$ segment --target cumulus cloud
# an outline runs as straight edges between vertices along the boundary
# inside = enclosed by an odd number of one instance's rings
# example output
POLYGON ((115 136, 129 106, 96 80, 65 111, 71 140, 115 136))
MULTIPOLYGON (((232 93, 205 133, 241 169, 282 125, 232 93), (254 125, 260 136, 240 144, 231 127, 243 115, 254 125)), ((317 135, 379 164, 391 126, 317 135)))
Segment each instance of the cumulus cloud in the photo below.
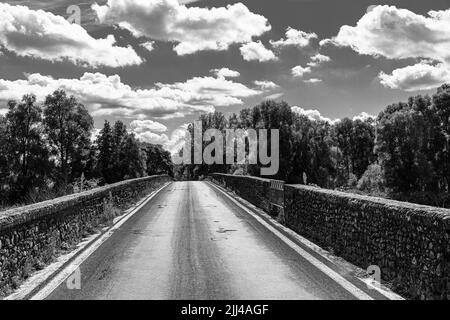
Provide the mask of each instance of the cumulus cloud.
POLYGON ((412 58, 425 59, 436 62, 437 64, 422 62, 412 66, 395 70, 390 75, 380 74, 381 83, 387 87, 409 91, 430 89, 438 86, 449 79, 450 67, 450 9, 441 11, 430 11, 426 16, 415 13, 405 9, 399 9, 394 6, 378 6, 370 8, 355 26, 342 26, 336 37, 320 42, 324 45, 331 43, 335 45, 349 47, 360 54, 378 56, 396 60, 412 58))
POLYGON ((173 155, 177 153, 184 146, 185 140, 188 124, 184 124, 173 131, 170 135, 163 133, 159 133, 155 132, 150 129, 137 130, 132 128, 131 130, 135 135, 136 138, 140 141, 149 143, 162 145, 165 150, 169 151, 173 155))
POLYGON ((297 66, 291 69, 291 71, 292 75, 297 78, 300 77, 300 78, 304 76, 306 74, 311 73, 311 67, 307 67, 297 66))
POLYGON ((131 47, 119 47, 115 45, 116 41, 112 34, 103 39, 96 39, 92 37, 79 25, 70 23, 64 18, 42 10, 32 10, 24 6, 14 6, 0 2, 0 47, 12 52, 19 56, 48 60, 53 62, 66 60, 79 65, 94 67, 104 66, 113 67, 121 67, 141 64, 143 61, 131 47))
POLYGON ((264 96, 264 100, 276 100, 282 97, 283 95, 284 97, 284 93, 274 93, 276 94, 269 95, 265 97, 264 96))
POLYGON ((319 53, 311 57, 311 60, 307 65, 311 67, 316 67, 324 63, 332 61, 330 60, 332 59, 328 56, 327 56, 319 53))
POLYGON ((16 80, 15 81, 0 79, 0 100, 5 101, 12 99, 20 99, 24 94, 33 93, 42 101, 47 95, 60 88, 74 95, 90 108, 92 113, 97 116, 114 115, 125 117, 144 119, 146 117, 152 117, 164 119, 184 116, 188 114, 213 111, 215 106, 243 105, 243 99, 263 94, 263 90, 250 88, 240 83, 223 78, 205 77, 195 77, 183 82, 178 82, 171 84, 157 83, 153 88, 145 89, 134 89, 123 83, 118 75, 109 76, 99 73, 85 73, 80 79, 55 79, 49 76, 34 74, 26 75, 26 79, 16 80))
POLYGON ((279 85, 271 81, 264 80, 260 81, 261 80, 257 80, 253 83, 258 87, 264 90, 270 90, 274 89, 279 88, 279 85))
POLYGON ((428 58, 441 61, 450 60, 450 10, 442 11, 432 11, 426 16, 419 15, 405 9, 399 9, 394 6, 377 6, 365 14, 357 23, 354 27, 345 25, 341 27, 337 36, 332 39, 333 43, 340 46, 349 46, 357 52, 363 54, 377 56, 383 56, 392 59, 421 58, 428 58))
POLYGON ((283 48, 289 46, 294 46, 298 48, 303 48, 309 46, 312 39, 316 39, 318 38, 317 34, 313 33, 309 33, 289 27, 286 31, 285 36, 287 37, 281 39, 277 41, 270 41, 271 45, 275 48, 283 48))
POLYGON ((324 121, 329 123, 332 124, 337 122, 341 120, 338 119, 332 120, 329 118, 325 117, 321 115, 320 111, 313 109, 304 109, 300 107, 296 106, 292 106, 291 109, 294 113, 305 116, 312 121, 324 121))
POLYGON ((360 115, 354 116, 352 120, 354 121, 358 120, 363 121, 367 121, 365 120, 371 119, 375 120, 376 118, 376 116, 369 114, 365 112, 361 112, 363 113, 358 114, 360 115))
POLYGON ((130 124, 131 129, 136 133, 140 133, 144 132, 149 131, 160 133, 165 132, 167 131, 167 127, 161 123, 155 121, 149 120, 133 120, 130 124))
POLYGON ((232 70, 228 68, 222 68, 218 69, 213 69, 209 71, 214 74, 218 77, 222 78, 233 77, 239 77, 240 75, 241 74, 237 71, 232 70))
POLYGON ((316 78, 312 78, 310 79, 304 80, 305 83, 309 83, 313 84, 320 83, 324 80, 316 78))
POLYGON ((259 36, 272 29, 265 16, 252 13, 244 4, 238 3, 224 7, 212 8, 188 7, 176 0, 108 0, 105 5, 94 4, 92 8, 102 23, 113 24, 128 30, 137 37, 144 36, 154 40, 176 42, 177 44, 174 48, 178 55, 192 54, 199 51, 208 50, 226 50, 232 44, 250 42, 253 37, 259 36))
POLYGON ((160 134, 149 131, 145 131, 136 133, 132 129, 131 133, 132 131, 137 139, 142 142, 145 142, 164 146, 169 140, 169 137, 165 134, 160 134))
POLYGON ((169 139, 164 145, 165 148, 173 155, 179 151, 183 146, 185 142, 186 133, 187 133, 188 124, 184 124, 172 132, 169 139))
POLYGON ((258 41, 256 42, 250 42, 242 45, 240 49, 241 54, 244 60, 249 61, 253 61, 255 60, 261 62, 273 61, 278 60, 278 59, 273 52, 265 47, 261 42, 262 41, 258 41))
POLYGON ((154 50, 154 46, 155 42, 153 41, 146 41, 148 42, 141 43, 140 46, 144 48, 148 51, 150 52, 154 50))
POLYGON ((435 88, 441 85, 445 82, 450 82, 450 68, 443 64, 433 65, 422 62, 417 64, 394 70, 391 75, 383 72, 379 73, 379 78, 382 85, 394 89, 399 89, 407 91, 428 90, 435 88))

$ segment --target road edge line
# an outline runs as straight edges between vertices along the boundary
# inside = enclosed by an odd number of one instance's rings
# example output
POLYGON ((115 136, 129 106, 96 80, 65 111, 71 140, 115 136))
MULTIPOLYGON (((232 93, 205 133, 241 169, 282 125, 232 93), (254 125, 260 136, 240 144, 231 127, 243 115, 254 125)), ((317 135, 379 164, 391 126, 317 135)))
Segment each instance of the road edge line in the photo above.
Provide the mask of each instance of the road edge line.
POLYGON ((223 190, 213 183, 209 182, 210 185, 223 194, 235 204, 249 214, 262 225, 283 241, 287 245, 308 261, 315 267, 318 269, 359 300, 373 300, 375 299, 350 282, 342 276, 302 248, 300 246, 283 234, 274 226, 265 221, 265 220, 228 194, 227 192, 223 190))

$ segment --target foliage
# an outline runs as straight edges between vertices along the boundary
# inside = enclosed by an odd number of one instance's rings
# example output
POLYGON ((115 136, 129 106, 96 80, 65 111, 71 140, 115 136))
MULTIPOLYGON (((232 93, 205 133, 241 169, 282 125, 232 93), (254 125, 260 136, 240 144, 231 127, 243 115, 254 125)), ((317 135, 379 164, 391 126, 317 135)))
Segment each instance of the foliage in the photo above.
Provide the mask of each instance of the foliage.
POLYGON ((40 186, 45 179, 46 173, 50 168, 49 152, 43 137, 44 128, 42 124, 42 109, 36 105, 36 97, 32 95, 25 95, 21 102, 9 101, 8 104, 9 109, 6 115, 5 140, 5 148, 9 175, 6 180, 8 184, 8 200, 21 199, 35 186, 40 186))
POLYGON ((64 185, 68 183, 68 180, 80 175, 85 169, 82 163, 87 154, 90 147, 90 133, 93 127, 93 119, 84 106, 77 101, 73 96, 68 97, 63 90, 57 90, 53 94, 46 97, 44 104, 44 118, 43 123, 51 151, 58 159, 57 166, 59 170, 58 182, 64 185))
POLYGON ((147 143, 143 143, 141 147, 145 153, 146 168, 146 172, 149 176, 161 174, 168 174, 172 176, 173 172, 171 156, 170 152, 163 149, 161 145, 154 145, 147 143))
MULTIPOLYGON (((200 115, 203 130, 216 129, 223 133, 228 129, 279 129, 280 168, 277 174, 268 177, 292 183, 311 184, 326 188, 352 190, 364 193, 411 201, 447 206, 450 188, 450 85, 442 85, 432 97, 422 96, 411 97, 406 101, 387 106, 376 119, 354 120, 347 118, 332 123, 313 120, 304 115, 294 113, 286 102, 266 101, 252 108, 247 108, 227 117, 219 112, 200 115)), ((213 164, 172 165, 171 155, 160 146, 139 142, 120 120, 111 125, 107 120, 94 142, 90 140, 93 123, 92 118, 82 104, 61 90, 57 90, 46 98, 43 106, 37 105, 34 95, 25 95, 22 100, 8 102, 9 111, 0 119, 0 205, 39 201, 46 198, 73 192, 84 174, 86 180, 101 184, 112 183, 130 178, 166 173, 180 180, 200 179, 214 172, 259 176, 261 167, 248 163, 239 165, 213 164)), ((192 123, 187 129, 193 136, 194 128, 192 123)), ((202 149, 207 146, 210 142, 203 142, 202 149)))
POLYGON ((378 196, 384 195, 385 187, 384 175, 382 167, 378 164, 371 164, 367 169, 358 182, 357 189, 371 195, 378 196))
MULTIPOLYGON (((439 204, 446 203, 447 196, 439 196, 437 200, 430 196, 433 192, 437 194, 449 194, 450 172, 450 85, 443 85, 433 97, 425 96, 410 97, 408 101, 390 105, 383 110, 376 119, 353 119, 345 118, 334 123, 312 120, 304 115, 295 114, 287 103, 283 102, 266 101, 252 108, 241 110, 239 114, 232 114, 227 120, 223 114, 217 112, 201 116, 203 131, 212 128, 222 131, 229 129, 280 129, 280 171, 275 175, 267 178, 281 179, 289 183, 306 183, 328 188, 351 190, 360 193, 404 199, 415 202, 408 194, 422 194, 427 196, 417 196, 417 202, 439 204)), ((193 165, 177 166, 176 176, 182 179, 197 179, 212 172, 250 175, 259 176, 259 166, 247 164, 243 165, 193 165)), ((193 135, 193 124, 188 129, 193 135)))
POLYGON ((61 89, 46 97, 41 107, 36 101, 36 96, 26 94, 21 101, 8 101, 9 109, 5 116, 0 116, 0 207, 5 207, 20 204, 38 202, 96 187, 101 184, 116 182, 127 179, 140 177, 147 174, 162 173, 172 174, 172 164, 170 154, 161 147, 148 144, 144 146, 129 132, 122 121, 117 121, 112 128, 107 120, 95 142, 91 143, 91 132, 93 128, 93 119, 85 107, 74 96, 69 96, 61 89))

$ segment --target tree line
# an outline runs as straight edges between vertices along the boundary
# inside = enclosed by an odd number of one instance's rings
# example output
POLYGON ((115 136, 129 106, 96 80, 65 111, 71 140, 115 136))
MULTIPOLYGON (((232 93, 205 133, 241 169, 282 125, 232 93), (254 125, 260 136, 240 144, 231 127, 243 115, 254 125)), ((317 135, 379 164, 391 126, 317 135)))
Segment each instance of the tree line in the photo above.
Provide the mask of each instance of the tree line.
MULTIPOLYGON (((310 184, 326 188, 344 190, 439 206, 450 206, 450 85, 442 85, 433 96, 421 95, 409 98, 407 102, 396 103, 388 106, 374 119, 353 119, 346 118, 333 123, 311 120, 307 116, 295 113, 286 102, 266 101, 252 108, 244 109, 228 118, 219 112, 201 115, 199 119, 202 123, 202 130, 213 129, 223 130, 230 129, 279 129, 280 139, 280 169, 277 174, 268 178, 280 179, 289 183, 310 184)), ((258 176, 260 171, 257 165, 216 165, 208 166, 203 164, 175 166, 175 177, 187 179, 200 179, 212 172, 252 175, 258 176)), ((188 128, 193 135, 193 123, 188 128)))
POLYGON ((0 116, 0 206, 6 206, 41 201, 99 185, 114 183, 122 180, 163 173, 172 174, 171 155, 160 146, 138 141, 133 134, 128 132, 123 122, 117 120, 112 126, 107 120, 97 137, 92 142, 93 119, 85 107, 73 96, 68 96, 64 90, 58 90, 47 96, 43 104, 38 104, 34 95, 25 95, 21 101, 12 100, 7 103, 8 110, 5 116, 0 116))
MULTIPOLYGON (((269 177, 292 183, 316 185, 325 188, 345 190, 427 204, 450 207, 450 85, 442 85, 433 96, 412 96, 407 101, 389 105, 374 119, 344 119, 332 123, 314 120, 296 112, 285 102, 265 101, 252 108, 247 108, 228 117, 219 112, 200 115, 203 131, 210 129, 278 129, 280 136, 280 169, 276 175, 269 177)), ((120 120, 112 124, 106 121, 96 138, 92 139, 93 119, 85 107, 74 96, 69 96, 61 89, 46 97, 42 104, 38 104, 34 95, 25 95, 21 101, 9 100, 7 113, 0 117, 0 205, 6 206, 40 201, 88 188, 132 178, 163 173, 174 174, 177 179, 200 179, 212 172, 252 175, 259 176, 260 166, 250 164, 236 165, 188 165, 172 166, 171 155, 160 146, 138 141, 120 120)), ((193 123, 187 128, 193 136, 193 123)))

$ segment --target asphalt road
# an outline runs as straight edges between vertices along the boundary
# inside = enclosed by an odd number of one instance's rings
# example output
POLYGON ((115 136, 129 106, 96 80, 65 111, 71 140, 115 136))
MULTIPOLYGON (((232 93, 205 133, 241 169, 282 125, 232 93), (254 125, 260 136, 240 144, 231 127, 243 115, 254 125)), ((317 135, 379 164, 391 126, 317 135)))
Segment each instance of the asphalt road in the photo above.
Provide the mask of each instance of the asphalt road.
POLYGON ((47 299, 296 299, 355 299, 350 293, 286 244, 250 215, 208 184, 203 182, 175 182, 164 189, 124 224, 81 265, 81 290, 68 290, 66 283, 61 284, 47 299))

